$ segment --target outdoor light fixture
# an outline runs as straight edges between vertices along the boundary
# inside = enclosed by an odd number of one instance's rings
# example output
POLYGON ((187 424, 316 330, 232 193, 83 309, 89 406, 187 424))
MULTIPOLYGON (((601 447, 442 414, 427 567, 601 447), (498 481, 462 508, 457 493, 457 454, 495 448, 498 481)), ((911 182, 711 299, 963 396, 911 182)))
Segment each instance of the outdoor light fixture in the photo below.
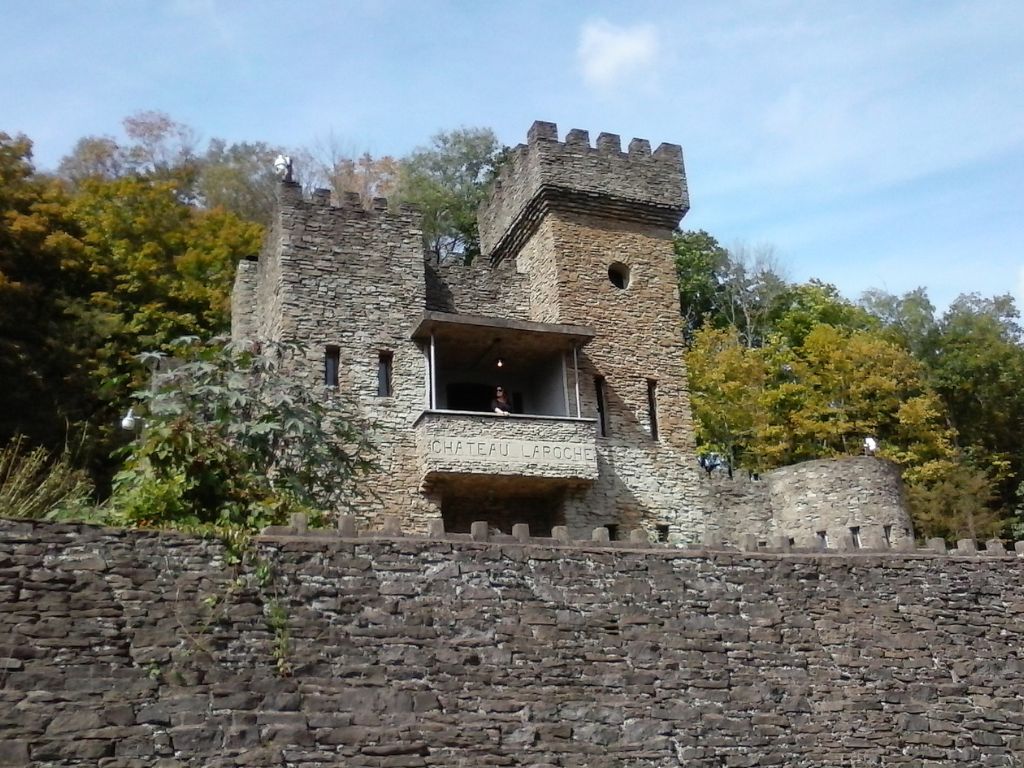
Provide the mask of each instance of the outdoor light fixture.
POLYGON ((499 358, 498 356, 496 364, 498 368, 502 368, 504 364, 503 360, 500 356, 499 358))
POLYGON ((121 419, 121 428, 127 431, 134 431, 137 422, 133 412, 133 408, 129 408, 128 413, 121 419))

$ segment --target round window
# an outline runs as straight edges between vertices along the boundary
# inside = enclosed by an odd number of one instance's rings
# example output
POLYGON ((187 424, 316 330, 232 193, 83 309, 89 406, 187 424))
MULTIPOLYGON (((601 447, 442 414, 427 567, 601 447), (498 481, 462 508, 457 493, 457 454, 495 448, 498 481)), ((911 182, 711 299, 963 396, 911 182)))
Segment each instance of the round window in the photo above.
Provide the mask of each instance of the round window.
POLYGON ((616 287, 623 290, 629 286, 630 278, 630 271, 628 266, 619 262, 615 262, 608 267, 608 277, 611 283, 616 287))

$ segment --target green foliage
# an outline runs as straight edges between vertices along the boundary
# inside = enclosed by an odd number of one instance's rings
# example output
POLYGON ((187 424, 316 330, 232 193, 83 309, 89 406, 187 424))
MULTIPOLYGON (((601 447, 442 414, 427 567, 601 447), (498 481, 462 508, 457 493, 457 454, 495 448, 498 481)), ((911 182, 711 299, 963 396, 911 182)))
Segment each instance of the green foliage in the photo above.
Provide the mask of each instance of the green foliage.
POLYGON ((779 297, 787 288, 772 249, 766 246, 753 249, 738 245, 729 250, 722 247, 714 237, 702 230, 678 232, 674 237, 677 278, 680 290, 681 310, 689 333, 707 324, 717 328, 733 328, 747 347, 760 346, 769 332, 771 315, 779 297))
POLYGON ((992 505, 994 498, 992 477, 964 462, 945 461, 927 468, 925 475, 908 484, 908 502, 918 530, 923 536, 940 536, 951 541, 961 538, 987 539, 1000 536, 1005 532, 1006 521, 992 505))
POLYGON ((315 522, 327 511, 351 501, 359 494, 358 479, 372 466, 367 429, 318 393, 312 392, 287 371, 303 363, 301 347, 288 344, 272 345, 258 352, 249 345, 224 345, 220 339, 206 344, 185 338, 177 347, 179 363, 155 375, 150 387, 136 393, 145 426, 126 452, 124 467, 115 479, 111 503, 114 519, 125 524, 162 527, 235 526, 255 531, 272 524, 282 524, 293 512, 307 512, 315 522))
POLYGON ((492 130, 478 128, 465 128, 436 134, 429 145, 418 149, 401 161, 399 179, 399 196, 402 201, 414 204, 422 210, 424 246, 438 263, 459 259, 469 263, 479 254, 479 236, 476 217, 477 209, 485 197, 487 184, 494 176, 502 160, 503 150, 492 130))
POLYGON ((64 446, 67 420, 74 421, 93 410, 80 404, 65 388, 73 384, 72 371, 88 360, 81 350, 66 346, 69 338, 75 338, 75 328, 64 313, 73 293, 62 281, 63 266, 76 258, 80 248, 75 227, 66 212, 67 200, 58 185, 36 176, 31 160, 31 142, 24 137, 13 137, 0 133, 0 329, 0 443, 5 443, 22 434, 33 445, 44 445, 56 452, 64 446))
POLYGON ((703 453, 715 453, 728 458, 732 466, 741 466, 757 471, 767 468, 761 455, 761 437, 769 428, 765 389, 768 383, 769 360, 763 350, 749 348, 742 344, 733 329, 717 329, 707 325, 695 334, 687 359, 692 407, 696 417, 697 438, 703 453))
POLYGON ((278 179, 274 166, 274 161, 278 154, 286 154, 283 149, 260 142, 245 142, 230 144, 220 139, 212 139, 201 159, 197 183, 197 194, 206 209, 221 208, 246 221, 269 224, 275 202, 278 179))
POLYGON ((712 236, 703 230, 676 232, 673 236, 676 270, 680 296, 680 308, 688 334, 692 334, 714 315, 720 300, 720 290, 719 279, 729 260, 728 251, 712 236))
POLYGON ((812 279, 808 283, 789 285, 776 296, 769 315, 768 331, 776 336, 776 343, 780 342, 792 347, 800 347, 812 330, 821 325, 849 331, 876 329, 879 324, 876 318, 861 307, 843 298, 834 285, 812 279))
POLYGON ((0 517, 65 521, 93 519, 94 513, 92 498, 92 485, 82 471, 74 468, 70 455, 66 450, 62 455, 54 457, 41 447, 27 448, 24 439, 19 436, 0 449, 0 517))
POLYGON ((926 366, 928 381, 941 399, 944 415, 956 433, 958 472, 947 469, 928 478, 928 488, 941 487, 940 479, 947 476, 953 484, 970 486, 968 478, 983 478, 989 485, 989 493, 971 493, 1005 521, 1014 517, 1019 504, 1017 490, 1024 475, 1024 454, 1020 450, 1020 435, 1024 427, 1024 350, 1016 305, 1009 295, 986 298, 973 294, 959 296, 938 319, 923 288, 897 297, 876 290, 864 296, 861 303, 882 320, 884 332, 913 352, 926 366))
POLYGON ((942 403, 926 384, 924 368, 904 350, 873 331, 849 330, 818 322, 812 326, 798 346, 790 344, 794 339, 776 333, 760 348, 748 348, 734 329, 705 328, 697 332, 687 358, 693 407, 697 422, 698 439, 703 449, 730 457, 734 466, 761 471, 804 460, 860 453, 865 436, 874 436, 882 445, 881 454, 906 467, 908 475, 939 462, 953 462, 954 451, 942 403))

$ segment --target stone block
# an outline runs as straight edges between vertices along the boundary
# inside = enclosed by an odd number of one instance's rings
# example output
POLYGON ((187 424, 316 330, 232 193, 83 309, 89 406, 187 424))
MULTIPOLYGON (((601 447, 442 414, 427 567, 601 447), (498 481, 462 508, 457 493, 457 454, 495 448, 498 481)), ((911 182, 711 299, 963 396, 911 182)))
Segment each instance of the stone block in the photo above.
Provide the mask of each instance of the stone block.
POLYGON ((351 515, 343 515, 338 518, 338 534, 343 538, 356 538, 358 534, 357 529, 357 521, 355 516, 351 515))
POLYGON ((637 528, 630 531, 629 539, 630 543, 635 544, 643 545, 645 546, 651 543, 649 534, 644 529, 637 528))
POLYGON ((996 538, 986 540, 985 547, 985 553, 991 555, 998 555, 1000 556, 1006 554, 1006 550, 1003 540, 996 538))
POLYGON ((490 537, 490 526, 488 522, 484 521, 476 521, 471 524, 471 529, 470 533, 472 541, 484 542, 488 541, 490 537))

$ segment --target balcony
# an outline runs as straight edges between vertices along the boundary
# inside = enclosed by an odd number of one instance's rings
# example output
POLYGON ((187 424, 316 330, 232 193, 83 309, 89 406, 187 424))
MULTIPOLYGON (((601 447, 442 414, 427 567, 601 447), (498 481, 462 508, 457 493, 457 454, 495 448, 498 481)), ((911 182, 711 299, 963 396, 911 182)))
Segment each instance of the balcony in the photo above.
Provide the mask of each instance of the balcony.
POLYGON ((424 481, 488 476, 496 477, 535 478, 541 483, 567 484, 574 485, 595 480, 598 475, 595 420, 560 416, 516 415, 503 416, 491 413, 439 410, 426 410, 414 424, 424 481))

